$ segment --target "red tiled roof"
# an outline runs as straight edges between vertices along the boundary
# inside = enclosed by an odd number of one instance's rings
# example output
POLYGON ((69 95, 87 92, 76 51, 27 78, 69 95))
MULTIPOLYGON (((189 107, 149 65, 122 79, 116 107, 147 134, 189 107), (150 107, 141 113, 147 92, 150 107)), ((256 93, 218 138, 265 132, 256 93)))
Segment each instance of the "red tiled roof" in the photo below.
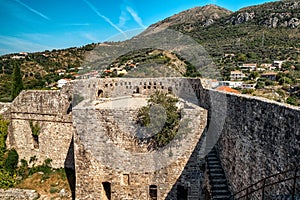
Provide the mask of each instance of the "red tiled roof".
POLYGON ((216 89, 216 90, 221 91, 222 91, 238 94, 242 94, 237 90, 233 89, 227 86, 221 86, 217 88, 216 89))

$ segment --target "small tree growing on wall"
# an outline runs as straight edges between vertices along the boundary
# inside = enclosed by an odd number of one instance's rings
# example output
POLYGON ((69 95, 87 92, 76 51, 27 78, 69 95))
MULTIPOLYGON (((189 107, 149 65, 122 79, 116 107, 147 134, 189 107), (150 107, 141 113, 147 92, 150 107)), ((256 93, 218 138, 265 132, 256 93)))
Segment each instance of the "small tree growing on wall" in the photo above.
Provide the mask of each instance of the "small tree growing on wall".
MULTIPOLYGON (((176 104, 178 102, 178 98, 175 97, 169 94, 164 93, 157 91, 152 95, 151 95, 149 100, 148 101, 148 105, 143 107, 139 110, 138 117, 138 123, 139 123, 143 126, 149 127, 153 129, 153 131, 156 131, 156 122, 151 122, 150 117, 150 110, 151 106, 158 105, 163 107, 165 111, 166 116, 165 123, 163 127, 157 134, 153 136, 154 146, 155 147, 161 147, 169 143, 176 135, 178 130, 180 118, 181 118, 180 112, 176 104)), ((157 120, 155 121, 159 121, 165 117, 161 116, 156 116, 157 120)), ((155 114, 160 115, 164 113, 158 112, 155 114)))

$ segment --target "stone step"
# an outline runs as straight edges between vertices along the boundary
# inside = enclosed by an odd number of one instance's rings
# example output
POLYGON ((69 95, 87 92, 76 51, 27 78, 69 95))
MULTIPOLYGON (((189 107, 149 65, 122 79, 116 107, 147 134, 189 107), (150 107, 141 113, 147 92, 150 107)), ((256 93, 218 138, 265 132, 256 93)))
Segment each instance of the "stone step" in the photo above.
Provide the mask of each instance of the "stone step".
POLYGON ((208 160, 208 164, 210 165, 211 164, 217 164, 221 165, 220 161, 218 160, 208 160))
POLYGON ((212 199, 213 200, 230 200, 230 195, 215 195, 217 196, 213 196, 212 199))
POLYGON ((207 157, 208 162, 211 161, 218 161, 220 160, 216 157, 207 157))
POLYGON ((224 179, 216 178, 214 179, 210 179, 210 181, 212 185, 217 184, 227 184, 227 180, 223 178, 224 179))
POLYGON ((219 178, 220 177, 225 179, 225 177, 224 173, 216 172, 210 172, 208 173, 209 175, 212 179, 217 178, 219 178))
POLYGON ((214 183, 216 184, 212 184, 212 189, 226 189, 227 190, 228 189, 227 184, 223 183, 214 183))
POLYGON ((210 168, 209 166, 208 171, 210 172, 214 172, 223 173, 223 169, 219 167, 220 168, 210 168))
POLYGON ((209 169, 222 169, 222 166, 217 164, 208 164, 207 167, 209 169))
POLYGON ((215 189, 217 190, 212 189, 212 196, 223 195, 230 195, 229 191, 226 189, 221 189, 223 190, 219 189, 215 189))

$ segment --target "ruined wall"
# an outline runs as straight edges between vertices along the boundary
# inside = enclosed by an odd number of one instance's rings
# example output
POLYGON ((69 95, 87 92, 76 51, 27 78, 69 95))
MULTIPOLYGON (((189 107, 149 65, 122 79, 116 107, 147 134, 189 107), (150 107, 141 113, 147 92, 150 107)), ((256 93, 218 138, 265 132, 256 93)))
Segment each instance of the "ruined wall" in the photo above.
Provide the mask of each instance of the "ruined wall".
MULTIPOLYGON (((202 90, 203 96, 214 96, 215 101, 226 101, 226 106, 210 108, 210 112, 214 109, 216 113, 225 114, 225 122, 222 126, 222 131, 218 143, 218 147, 225 172, 234 192, 236 192, 260 180, 265 177, 284 171, 300 164, 300 109, 295 107, 278 103, 265 99, 242 95, 227 94, 208 90, 202 90)), ((218 115, 214 115, 211 121, 218 121, 218 115)), ((207 103, 203 106, 209 106, 207 103)))
POLYGON ((71 143, 73 127, 72 126, 72 118, 71 113, 68 113, 68 109, 70 105, 70 94, 65 91, 22 91, 18 97, 12 102, 11 111, 9 132, 7 140, 7 148, 16 148, 20 159, 24 159, 29 162, 31 157, 36 156, 37 160, 37 164, 42 164, 44 160, 48 158, 52 159, 52 165, 54 168, 58 168, 66 166, 70 167, 73 165, 69 158, 65 164, 68 151, 71 143), (32 135, 32 130, 30 126, 30 122, 40 128, 38 139, 35 139, 32 135))

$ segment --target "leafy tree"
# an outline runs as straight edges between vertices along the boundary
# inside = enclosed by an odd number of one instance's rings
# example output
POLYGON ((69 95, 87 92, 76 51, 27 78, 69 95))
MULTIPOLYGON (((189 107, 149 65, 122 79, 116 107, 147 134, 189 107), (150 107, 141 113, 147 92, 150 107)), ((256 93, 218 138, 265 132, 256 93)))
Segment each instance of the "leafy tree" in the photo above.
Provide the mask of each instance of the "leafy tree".
POLYGON ((14 61, 13 78, 12 89, 11 96, 12 100, 16 98, 23 89, 24 86, 23 85, 22 77, 19 63, 15 62, 14 61))

